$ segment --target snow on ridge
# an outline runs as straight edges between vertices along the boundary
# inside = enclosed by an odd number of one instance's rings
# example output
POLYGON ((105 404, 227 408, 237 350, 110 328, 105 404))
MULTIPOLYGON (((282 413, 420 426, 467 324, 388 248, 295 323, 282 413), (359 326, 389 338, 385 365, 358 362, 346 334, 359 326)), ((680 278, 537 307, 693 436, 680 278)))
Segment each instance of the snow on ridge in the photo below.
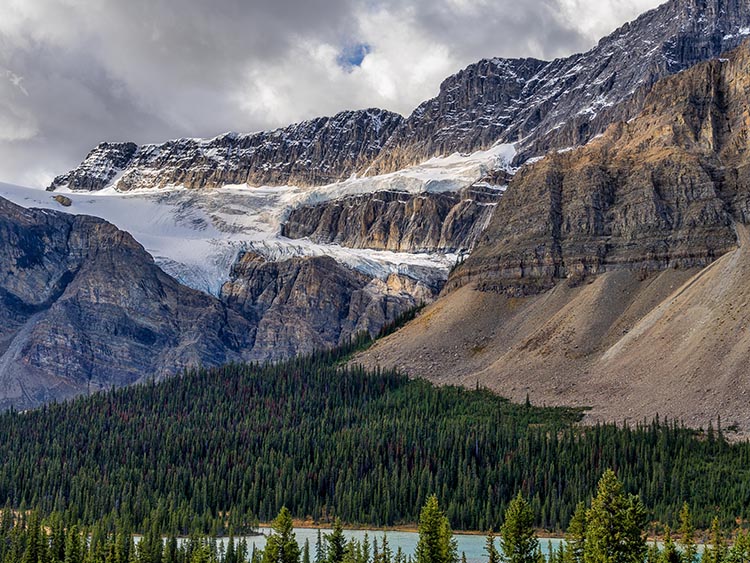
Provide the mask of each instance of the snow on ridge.
POLYGON ((431 159, 421 164, 393 173, 371 177, 352 177, 343 181, 315 188, 229 185, 220 188, 192 190, 179 186, 118 192, 115 188, 116 177, 106 189, 95 192, 84 192, 61 189, 54 193, 0 183, 0 195, 19 205, 100 217, 128 232, 152 255, 157 265, 186 285, 217 296, 240 252, 253 251, 271 260, 296 257, 329 256, 346 265, 370 276, 385 279, 392 274, 402 274, 432 285, 446 278, 457 257, 451 254, 413 254, 316 244, 308 240, 289 240, 280 235, 281 227, 291 209, 297 206, 319 203, 353 195, 395 190, 414 194, 457 191, 476 183, 493 170, 504 169, 513 172, 509 165, 516 153, 513 145, 499 145, 470 155, 455 154, 431 159), (62 192, 72 201, 70 207, 63 207, 52 198, 62 192))

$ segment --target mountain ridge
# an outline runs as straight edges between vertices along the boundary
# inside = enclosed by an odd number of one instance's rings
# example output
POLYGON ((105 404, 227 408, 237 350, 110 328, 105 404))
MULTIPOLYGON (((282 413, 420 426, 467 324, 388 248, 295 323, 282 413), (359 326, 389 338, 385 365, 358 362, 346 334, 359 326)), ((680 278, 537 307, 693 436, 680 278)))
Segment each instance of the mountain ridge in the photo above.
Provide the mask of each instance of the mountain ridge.
POLYGON ((519 144, 516 165, 552 150, 582 145, 604 131, 611 122, 630 119, 638 114, 655 82, 736 47, 750 32, 750 2, 746 0, 670 0, 602 38, 590 51, 551 61, 493 58, 480 60, 442 81, 438 96, 419 105, 408 118, 379 109, 347 111, 330 118, 320 118, 273 131, 246 135, 228 134, 209 140, 182 139, 138 149, 126 159, 133 144, 102 144, 89 155, 92 161, 56 178, 49 189, 101 189, 113 181, 120 190, 171 185, 199 188, 224 184, 275 185, 320 185, 347 178, 353 173, 372 175, 392 172, 437 156, 483 150, 498 142, 519 144), (317 134, 321 123, 334 123, 332 130, 345 130, 345 134, 317 134), (203 145, 229 154, 224 161, 206 153, 203 145), (269 139, 282 131, 286 142, 274 145, 269 139), (311 151, 299 150, 299 144, 313 147, 311 151), (270 143, 272 147, 243 146, 270 143), (375 115, 368 123, 365 116, 375 115))

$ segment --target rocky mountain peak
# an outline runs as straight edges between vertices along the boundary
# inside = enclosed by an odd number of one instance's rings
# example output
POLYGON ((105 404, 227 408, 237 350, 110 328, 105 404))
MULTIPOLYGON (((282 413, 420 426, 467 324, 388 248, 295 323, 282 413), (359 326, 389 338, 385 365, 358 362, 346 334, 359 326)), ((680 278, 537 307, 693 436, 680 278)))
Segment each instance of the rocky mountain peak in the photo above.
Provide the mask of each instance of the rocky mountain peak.
POLYGON ((473 64, 446 80, 437 97, 422 104, 396 131, 370 169, 374 173, 388 172, 437 155, 455 151, 468 152, 485 148, 498 141, 519 143, 518 164, 551 150, 581 145, 603 132, 611 122, 633 118, 641 110, 647 93, 660 78, 679 72, 736 47, 750 32, 750 7, 747 0, 672 0, 614 31, 588 52, 549 62, 494 59, 473 64))
POLYGON ((228 184, 272 185, 287 184, 326 184, 342 177, 347 177, 373 160, 403 118, 398 114, 373 108, 364 110, 341 112, 332 117, 322 117, 270 131, 250 134, 227 133, 211 139, 177 139, 158 145, 137 146, 132 143, 102 143, 92 151, 78 168, 56 178, 48 189, 99 190, 114 182, 118 190, 182 185, 189 188, 217 187, 228 184))

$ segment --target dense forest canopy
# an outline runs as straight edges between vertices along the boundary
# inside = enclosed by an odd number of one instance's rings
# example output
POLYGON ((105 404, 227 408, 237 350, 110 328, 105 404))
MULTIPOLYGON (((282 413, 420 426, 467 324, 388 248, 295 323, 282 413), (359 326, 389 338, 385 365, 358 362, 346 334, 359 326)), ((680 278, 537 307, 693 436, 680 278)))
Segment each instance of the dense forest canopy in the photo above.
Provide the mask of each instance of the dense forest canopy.
POLYGON ((650 509, 649 518, 674 525, 684 500, 692 503, 696 526, 707 528, 716 514, 725 523, 750 516, 750 444, 728 444, 719 430, 699 434, 673 423, 654 422, 630 429, 610 425, 579 427, 580 411, 513 404, 483 389, 438 388, 391 371, 375 372, 340 365, 346 349, 273 365, 231 365, 217 369, 197 370, 175 379, 95 395, 25 413, 5 413, 0 419, 0 502, 15 509, 37 509, 42 515, 57 512, 82 525, 118 517, 140 531, 148 521, 163 531, 185 534, 193 530, 220 533, 247 530, 256 520, 269 521, 286 505, 295 517, 381 526, 417 522, 421 506, 436 493, 454 529, 499 529, 505 509, 519 491, 529 500, 537 527, 564 531, 578 503, 590 496, 603 470, 612 466, 629 489, 639 494, 650 509))

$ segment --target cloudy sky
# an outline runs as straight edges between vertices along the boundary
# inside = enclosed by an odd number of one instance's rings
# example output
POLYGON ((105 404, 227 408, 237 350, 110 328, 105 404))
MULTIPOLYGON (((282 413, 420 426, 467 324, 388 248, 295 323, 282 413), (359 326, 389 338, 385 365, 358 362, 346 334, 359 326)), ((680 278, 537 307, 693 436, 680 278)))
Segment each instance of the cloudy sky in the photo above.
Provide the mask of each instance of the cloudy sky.
POLYGON ((532 56, 547 59, 589 49, 599 38, 664 0, 0 0, 0 181, 37 186, 46 185, 53 176, 77 164, 92 146, 105 139, 156 142, 182 136, 212 136, 225 131, 256 131, 346 109, 380 106, 407 115, 422 101, 435 95, 443 78, 480 58, 532 56))

